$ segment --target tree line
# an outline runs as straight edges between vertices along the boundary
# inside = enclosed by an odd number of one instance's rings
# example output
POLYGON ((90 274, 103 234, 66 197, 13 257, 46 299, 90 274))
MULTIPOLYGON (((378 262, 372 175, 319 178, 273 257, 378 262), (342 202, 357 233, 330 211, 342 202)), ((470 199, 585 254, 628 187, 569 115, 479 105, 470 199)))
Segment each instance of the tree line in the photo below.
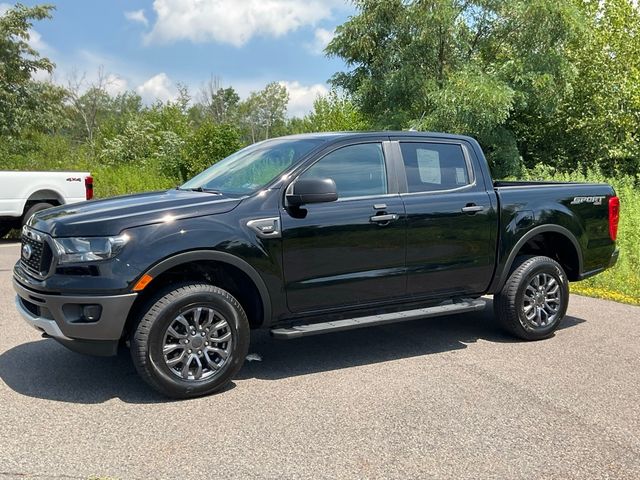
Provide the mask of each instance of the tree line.
POLYGON ((235 89, 212 77, 200 91, 192 92, 180 85, 177 100, 145 105, 135 91, 109 95, 109 76, 101 71, 90 85, 77 77, 62 85, 34 79, 36 71, 52 72, 55 66, 28 44, 31 23, 52 17, 51 5, 28 7, 18 4, 0 16, 0 168, 42 168, 78 160, 105 166, 134 165, 153 167, 178 180, 185 179, 246 144, 285 134, 319 131, 383 129, 414 129, 475 135, 487 152, 495 177, 517 176, 523 169, 543 165, 560 172, 594 167, 609 175, 625 174, 637 177, 640 172, 640 9, 630 0, 354 0, 356 11, 336 32, 325 53, 343 59, 347 68, 331 77, 332 92, 315 100, 313 111, 301 118, 287 118, 288 92, 283 85, 273 82, 242 100, 235 89))

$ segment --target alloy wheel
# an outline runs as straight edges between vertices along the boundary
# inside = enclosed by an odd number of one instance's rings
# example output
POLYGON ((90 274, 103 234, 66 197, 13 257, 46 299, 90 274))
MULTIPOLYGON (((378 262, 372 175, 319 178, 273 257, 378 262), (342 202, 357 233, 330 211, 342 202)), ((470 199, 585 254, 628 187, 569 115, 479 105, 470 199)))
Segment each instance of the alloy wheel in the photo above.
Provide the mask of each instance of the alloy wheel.
POLYGON ((167 328, 163 342, 163 356, 166 365, 173 374, 185 380, 203 380, 211 378, 219 372, 229 360, 231 354, 233 338, 230 326, 226 318, 218 311, 206 306, 189 307, 176 316, 167 328))

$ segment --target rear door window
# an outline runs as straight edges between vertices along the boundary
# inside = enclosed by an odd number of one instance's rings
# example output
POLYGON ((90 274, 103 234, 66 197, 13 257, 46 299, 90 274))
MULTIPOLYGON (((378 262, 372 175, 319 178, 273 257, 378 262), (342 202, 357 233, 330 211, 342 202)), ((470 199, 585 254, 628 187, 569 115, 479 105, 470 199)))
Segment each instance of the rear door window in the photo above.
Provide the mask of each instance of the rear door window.
POLYGON ((406 172, 409 193, 450 190, 459 188, 470 184, 470 172, 461 146, 454 144, 422 143, 401 142, 400 145, 406 172))

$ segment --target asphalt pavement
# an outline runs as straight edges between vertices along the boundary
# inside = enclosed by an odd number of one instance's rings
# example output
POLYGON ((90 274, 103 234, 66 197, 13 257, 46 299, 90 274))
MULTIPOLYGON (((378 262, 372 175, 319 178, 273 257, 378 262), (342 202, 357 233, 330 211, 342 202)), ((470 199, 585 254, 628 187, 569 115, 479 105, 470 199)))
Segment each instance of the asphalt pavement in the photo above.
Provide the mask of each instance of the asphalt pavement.
POLYGON ((130 479, 227 478, 311 479, 332 478, 429 479, 640 479, 640 308, 573 295, 566 320, 553 338, 533 343, 518 342, 503 334, 494 322, 490 300, 484 312, 423 320, 286 341, 274 340, 264 333, 255 334, 250 351, 261 355, 262 361, 247 362, 229 389, 217 395, 188 401, 170 401, 156 394, 138 379, 126 350, 114 358, 93 358, 70 352, 52 340, 43 338, 20 319, 13 306, 11 269, 19 250, 16 244, 0 243, 0 478, 107 478, 130 479))

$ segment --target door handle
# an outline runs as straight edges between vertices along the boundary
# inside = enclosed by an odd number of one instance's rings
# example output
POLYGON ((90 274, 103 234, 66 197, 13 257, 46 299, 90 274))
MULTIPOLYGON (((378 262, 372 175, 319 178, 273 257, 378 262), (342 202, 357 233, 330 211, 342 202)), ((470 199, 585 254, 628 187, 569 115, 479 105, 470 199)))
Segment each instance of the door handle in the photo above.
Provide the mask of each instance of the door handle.
POLYGON ((480 205, 470 204, 467 205, 461 209, 463 213, 475 213, 484 210, 484 207, 480 205))
POLYGON ((382 215, 377 215, 370 217, 370 221, 372 222, 379 223, 384 223, 397 220, 400 216, 396 214, 384 214, 382 215))

